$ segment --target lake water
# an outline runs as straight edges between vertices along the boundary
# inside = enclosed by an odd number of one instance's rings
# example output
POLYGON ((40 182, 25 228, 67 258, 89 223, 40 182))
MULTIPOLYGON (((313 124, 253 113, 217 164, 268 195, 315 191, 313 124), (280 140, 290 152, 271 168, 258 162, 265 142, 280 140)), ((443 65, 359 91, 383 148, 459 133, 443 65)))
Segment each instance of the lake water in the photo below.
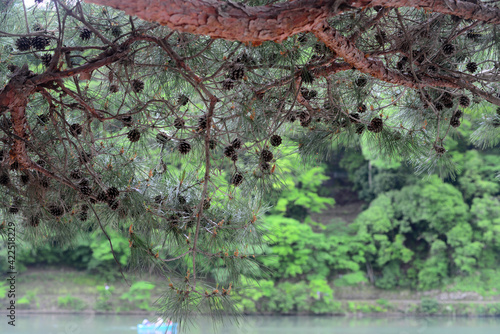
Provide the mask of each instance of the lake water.
MULTIPOLYGON (((328 334, 500 334, 500 318, 451 318, 433 317, 411 318, 356 318, 334 317, 280 316, 258 317, 246 317, 239 327, 232 325, 228 325, 219 329, 218 333, 223 334, 328 334)), ((18 315, 15 327, 8 326, 5 318, 0 321, 0 334, 128 334, 137 334, 136 325, 144 319, 137 315, 126 316, 54 315, 18 315)), ((202 325, 195 328, 190 328, 182 332, 186 334, 211 334, 215 332, 208 321, 204 321, 202 325)))

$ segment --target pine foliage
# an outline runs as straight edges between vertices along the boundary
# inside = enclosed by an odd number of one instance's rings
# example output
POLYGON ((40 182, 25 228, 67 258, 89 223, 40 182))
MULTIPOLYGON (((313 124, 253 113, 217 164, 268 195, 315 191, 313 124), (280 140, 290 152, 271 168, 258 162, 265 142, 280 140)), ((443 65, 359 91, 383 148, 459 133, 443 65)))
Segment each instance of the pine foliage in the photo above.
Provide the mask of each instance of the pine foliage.
MULTIPOLYGON (((65 245, 86 231, 111 226, 128 237, 132 256, 131 268, 142 270, 152 265, 171 280, 157 306, 175 320, 184 319, 194 313, 210 311, 216 317, 238 313, 230 296, 241 284, 241 273, 253 278, 266 273, 254 260, 267 232, 260 219, 267 209, 262 200, 282 178, 280 163, 286 144, 295 144, 305 160, 316 162, 338 148, 351 148, 366 145, 373 154, 398 159, 414 166, 417 173, 452 175, 456 171, 446 150, 446 139, 458 130, 463 120, 478 119, 471 143, 481 148, 499 145, 500 117, 495 111, 499 103, 500 36, 494 24, 411 8, 343 9, 341 14, 328 18, 328 26, 350 39, 350 44, 366 58, 409 84, 399 84, 368 74, 366 69, 345 59, 321 40, 321 33, 303 32, 279 42, 245 43, 180 32, 160 24, 127 17, 112 9, 79 2, 81 15, 71 10, 68 2, 54 0, 27 10, 28 27, 23 23, 25 14, 20 1, 14 1, 1 17, 0 46, 0 80, 7 85, 0 92, 0 101, 9 87, 29 78, 25 109, 14 109, 10 103, 0 105, 0 214, 16 222, 28 242, 41 243, 49 239, 65 245), (43 79, 63 74, 58 80, 43 79)), ((266 5, 267 1, 242 1, 242 6, 266 5)))

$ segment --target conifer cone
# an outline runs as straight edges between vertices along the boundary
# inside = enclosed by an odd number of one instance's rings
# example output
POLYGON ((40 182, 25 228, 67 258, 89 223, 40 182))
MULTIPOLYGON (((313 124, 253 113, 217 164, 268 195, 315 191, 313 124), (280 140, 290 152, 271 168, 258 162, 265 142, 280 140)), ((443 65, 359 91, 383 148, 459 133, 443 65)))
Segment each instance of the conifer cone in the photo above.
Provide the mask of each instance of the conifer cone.
POLYGON ((300 121, 301 126, 304 127, 308 127, 310 124, 312 120, 313 119, 309 118, 308 119, 304 121, 300 121))
POLYGON ((128 115, 124 116, 121 116, 120 119, 126 127, 128 127, 132 126, 133 122, 132 116, 128 115))
POLYGON ((97 201, 102 202, 106 202, 108 200, 108 196, 106 192, 102 191, 98 193, 97 198, 96 196, 97 201))
POLYGON ((228 90, 228 91, 233 89, 235 85, 235 81, 229 78, 226 79, 222 81, 222 87, 224 90, 228 90))
POLYGON ((0 185, 7 186, 10 184, 10 178, 8 174, 4 172, 5 173, 0 174, 0 185))
POLYGON ((444 109, 443 103, 442 105, 440 102, 436 102, 435 101, 434 106, 437 111, 440 111, 444 109))
POLYGON ((443 155, 446 151, 446 149, 441 146, 440 146, 436 144, 433 147, 435 151, 439 156, 443 155))
POLYGON ((154 202, 157 204, 161 204, 161 203, 163 200, 162 196, 160 195, 158 195, 154 197, 154 202))
POLYGON ((203 204, 203 208, 204 210, 208 210, 211 206, 211 200, 209 199, 204 199, 203 204))
POLYGON ((48 114, 42 114, 37 116, 37 121, 41 124, 47 124, 50 118, 48 114))
POLYGON ((52 59, 52 55, 50 53, 46 53, 41 56, 41 61, 44 66, 48 67, 52 59))
POLYGON ((86 27, 81 27, 80 30, 80 38, 84 41, 86 41, 90 39, 92 35, 92 31, 86 27))
POLYGON ((16 40, 16 48, 20 51, 27 51, 31 48, 32 44, 32 42, 31 38, 27 37, 21 37, 16 40))
POLYGON ((132 90, 136 93, 140 93, 144 88, 144 82, 138 79, 135 79, 131 81, 132 86, 132 90))
POLYGON ((89 186, 89 184, 90 184, 88 179, 85 178, 83 179, 79 182, 79 186, 89 186))
POLYGON ((48 46, 50 42, 51 41, 46 38, 41 36, 36 36, 31 40, 31 44, 33 48, 39 51, 44 50, 46 46, 48 46))
POLYGON ((232 157, 234 153, 235 155, 235 150, 233 146, 229 145, 231 146, 226 146, 224 149, 224 155, 227 157, 232 157))
POLYGON ((262 162, 259 164, 259 168, 260 168, 262 172, 268 172, 270 169, 270 164, 267 162, 262 162))
POLYGON ((235 138, 231 143, 232 147, 236 150, 239 150, 241 147, 242 143, 241 139, 237 138, 235 138))
POLYGON ((188 97, 185 95, 181 95, 179 96, 177 101, 179 105, 183 106, 187 105, 187 104, 189 101, 188 97))
POLYGON ((229 158, 234 162, 236 162, 238 159, 238 154, 236 152, 229 158))
POLYGON ((209 148, 210 150, 214 150, 216 148, 217 144, 217 143, 214 139, 210 139, 209 142, 209 148))
POLYGON ((87 186, 80 186, 80 188, 79 189, 82 194, 86 196, 90 196, 92 192, 91 188, 87 186))
POLYGON ((87 221, 88 217, 88 213, 86 212, 80 212, 78 216, 79 220, 83 222, 83 221, 87 221))
POLYGON ((470 105, 470 101, 469 97, 468 97, 464 95, 462 95, 461 97, 460 95, 459 101, 459 105, 465 108, 469 106, 470 105))
POLYGON ((183 118, 179 117, 178 117, 174 120, 174 124, 173 122, 175 128, 178 129, 183 129, 185 126, 185 122, 183 118))
POLYGON ((241 63, 235 63, 237 64, 233 64, 229 70, 229 78, 236 81, 243 79, 245 71, 244 69, 244 65, 241 63))
POLYGON ((273 153, 270 151, 266 149, 264 149, 261 153, 261 157, 263 161, 268 162, 272 161, 273 157, 273 153))
POLYGON ((109 92, 112 93, 117 93, 119 90, 118 86, 113 84, 114 85, 110 85, 109 88, 109 92))
POLYGON ((53 204, 48 207, 48 209, 50 214, 56 217, 59 217, 63 215, 64 213, 64 209, 62 206, 55 204, 53 204))
POLYGON ((113 37, 117 38, 121 36, 122 32, 121 28, 118 26, 113 26, 111 29, 111 33, 113 37))
POLYGON ((352 123, 356 123, 355 124, 360 122, 360 117, 359 113, 351 113, 353 114, 349 114, 349 119, 352 123))
POLYGON ((75 123, 70 126, 70 133, 75 137, 76 137, 82 133, 82 126, 80 124, 76 123, 75 123))
POLYGON ((452 117, 450 120, 450 126, 454 127, 455 128, 459 127, 461 124, 460 118, 456 117, 452 117))
POLYGON ((272 137, 271 135, 270 141, 271 145, 277 147, 281 145, 282 141, 282 140, 281 136, 277 135, 273 135, 272 137))
POLYGON ((82 175, 81 171, 77 170, 72 170, 74 171, 71 171, 69 176, 71 177, 69 178, 76 179, 81 179, 83 175, 82 175))
POLYGON ((167 143, 170 139, 168 135, 166 133, 160 132, 156 135, 156 139, 159 144, 163 144, 167 143))
POLYGON ((357 124, 356 127, 356 132, 359 136, 360 135, 364 132, 365 128, 365 125, 363 124, 357 124))
POLYGON ((135 142, 139 141, 140 137, 141 137, 141 133, 136 129, 132 129, 134 130, 129 131, 127 135, 127 139, 128 138, 130 142, 135 142))
POLYGON ((367 110, 367 108, 365 104, 359 104, 357 110, 360 113, 365 113, 367 110))
POLYGON ((367 83, 367 79, 364 77, 360 77, 356 79, 356 82, 355 82, 358 87, 365 87, 367 83))
POLYGON ((183 141, 180 142, 178 146, 178 151, 182 154, 184 155, 190 152, 191 148, 191 145, 187 142, 183 140, 183 141))
POLYGON ((108 200, 107 203, 111 210, 116 211, 118 208, 120 204, 120 201, 118 200, 108 200))
POLYGON ((376 117, 372 119, 370 123, 367 127, 368 131, 375 132, 373 133, 378 133, 382 131, 383 127, 383 122, 381 118, 377 117, 376 117))
POLYGON ((477 63, 473 62, 468 62, 470 63, 467 63, 466 67, 467 71, 471 72, 472 73, 476 72, 476 71, 478 67, 477 63))
POLYGON ((232 178, 230 183, 237 187, 238 186, 243 182, 243 175, 240 173, 235 173, 232 178))
POLYGON ((452 55, 455 51, 455 47, 451 44, 449 43, 447 43, 442 46, 443 53, 446 55, 452 55))
POLYGON ((207 117, 205 114, 200 117, 199 116, 198 123, 198 130, 199 132, 205 130, 207 126, 207 117))
POLYGON ((108 188, 106 192, 107 198, 111 200, 112 200, 116 199, 119 195, 120 193, 118 189, 116 187, 112 186, 113 187, 108 188))

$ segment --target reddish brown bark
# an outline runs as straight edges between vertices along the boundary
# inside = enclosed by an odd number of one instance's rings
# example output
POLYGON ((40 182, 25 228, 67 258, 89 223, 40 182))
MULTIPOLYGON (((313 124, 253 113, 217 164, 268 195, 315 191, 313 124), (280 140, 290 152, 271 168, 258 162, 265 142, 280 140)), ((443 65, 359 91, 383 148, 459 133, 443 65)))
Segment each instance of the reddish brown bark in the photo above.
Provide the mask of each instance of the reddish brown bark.
POLYGON ((84 0, 88 2, 108 6, 121 10, 130 15, 136 16, 147 21, 154 21, 179 31, 229 40, 235 40, 252 43, 260 43, 266 41, 282 41, 292 35, 309 30, 315 25, 333 14, 335 2, 326 0, 299 0, 266 6, 251 7, 236 3, 211 0, 142 0, 134 1, 112 0, 84 0))
POLYGON ((337 0, 298 0, 265 6, 251 7, 237 3, 212 0, 113 0, 85 0, 86 2, 113 7, 148 21, 154 21, 179 31, 229 40, 235 40, 251 43, 260 43, 266 41, 282 41, 291 36, 301 32, 309 31, 318 23, 328 17, 335 16, 349 8, 361 8, 378 6, 387 7, 406 7, 419 8, 441 13, 453 15, 469 19, 474 19, 493 24, 500 24, 500 9, 463 1, 433 0, 355 0, 351 1, 337 0))
POLYGON ((428 86, 441 87, 459 88, 459 86, 452 82, 428 77, 417 82, 413 77, 404 75, 399 72, 389 69, 384 66, 383 62, 377 59, 370 59, 365 53, 360 50, 347 38, 343 36, 337 31, 329 26, 325 21, 323 23, 314 28, 313 32, 319 40, 320 40, 340 57, 341 57, 354 68, 360 71, 383 81, 412 88, 419 88, 428 86))

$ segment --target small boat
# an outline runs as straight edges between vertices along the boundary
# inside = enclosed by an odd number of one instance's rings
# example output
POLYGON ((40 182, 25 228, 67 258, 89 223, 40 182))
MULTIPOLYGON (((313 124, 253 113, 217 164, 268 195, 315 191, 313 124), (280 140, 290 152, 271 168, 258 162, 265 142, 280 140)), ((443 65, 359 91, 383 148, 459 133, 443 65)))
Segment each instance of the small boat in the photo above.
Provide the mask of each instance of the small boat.
POLYGON ((139 324, 138 323, 137 328, 138 334, 171 334, 177 334, 177 323, 173 323, 167 324, 168 323, 163 323, 159 326, 158 326, 153 323, 147 325, 139 324))

